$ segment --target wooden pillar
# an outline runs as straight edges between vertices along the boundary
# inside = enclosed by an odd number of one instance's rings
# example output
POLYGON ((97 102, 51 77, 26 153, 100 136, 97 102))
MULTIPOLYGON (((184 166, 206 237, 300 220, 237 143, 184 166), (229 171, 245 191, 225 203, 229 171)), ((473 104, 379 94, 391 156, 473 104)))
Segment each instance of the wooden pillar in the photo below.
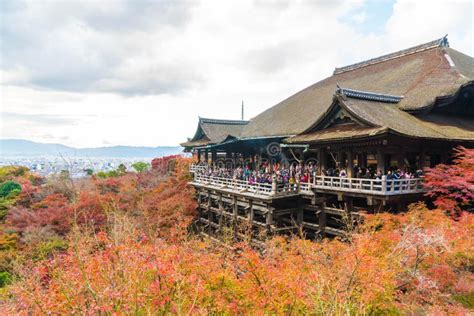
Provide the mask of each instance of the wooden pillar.
POLYGON ((418 159, 418 168, 420 168, 422 170, 426 167, 425 163, 426 159, 426 150, 423 148, 419 154, 418 159))
POLYGON ((367 166, 367 152, 361 152, 358 156, 358 166, 362 168, 366 168, 367 166))
POLYGON ((238 231, 238 220, 237 222, 238 216, 238 208, 237 197, 235 196, 233 196, 233 223, 234 239, 237 239, 238 231))
POLYGON ((198 162, 201 162, 201 150, 199 149, 197 150, 198 162))
POLYGON ((212 220, 211 203, 211 193, 212 192, 208 191, 207 212, 208 227, 208 233, 211 234, 212 232, 212 225, 211 227, 212 220))
POLYGON ((354 177, 353 171, 354 171, 353 159, 354 159, 352 150, 349 150, 347 153, 347 157, 348 161, 347 166, 347 176, 350 178, 354 177))
POLYGON ((321 205, 321 208, 318 215, 318 220, 319 228, 322 237, 325 237, 326 218, 325 207, 326 203, 323 203, 323 205, 321 205))
POLYGON ((385 172, 385 158, 384 151, 380 148, 378 148, 377 151, 376 155, 377 163, 377 171, 380 170, 381 170, 382 174, 386 173, 385 172))
POLYGON ((204 152, 205 154, 205 162, 208 163, 209 163, 209 158, 208 151, 206 148, 204 152))
POLYGON ((216 163, 217 159, 217 152, 214 148, 212 151, 211 149, 211 156, 212 164, 216 163))
POLYGON ((271 195, 276 195, 277 193, 277 179, 276 175, 273 175, 272 178, 272 184, 271 191, 271 195))
POLYGON ((318 174, 320 175, 322 174, 322 170, 327 170, 327 154, 325 148, 319 147, 317 150, 318 158, 319 162, 318 167, 318 174))
POLYGON ((304 216, 304 210, 302 206, 302 202, 301 199, 298 199, 297 206, 297 225, 301 226, 303 222, 304 216))
POLYGON ((248 220, 251 226, 253 223, 254 217, 254 213, 253 204, 252 200, 249 200, 249 212, 247 216, 248 216, 248 220))
POLYGON ((219 231, 222 232, 223 225, 224 219, 224 213, 223 215, 224 209, 222 197, 222 193, 220 193, 219 196, 218 204, 219 212, 219 231))
POLYGON ((272 230, 273 220, 273 209, 272 207, 268 207, 268 212, 266 214, 266 225, 269 232, 273 231, 272 230))
POLYGON ((198 229, 202 231, 202 222, 200 222, 200 221, 203 216, 203 212, 202 197, 202 193, 199 189, 198 192, 197 198, 198 208, 198 229))
POLYGON ((337 154, 337 164, 336 168, 338 168, 340 170, 344 168, 345 167, 344 164, 345 166, 344 159, 344 152, 342 151, 338 151, 337 154))
POLYGON ((396 155, 397 165, 397 167, 401 169, 402 168, 405 166, 405 162, 404 159, 406 155, 405 156, 405 151, 401 148, 400 148, 396 155))

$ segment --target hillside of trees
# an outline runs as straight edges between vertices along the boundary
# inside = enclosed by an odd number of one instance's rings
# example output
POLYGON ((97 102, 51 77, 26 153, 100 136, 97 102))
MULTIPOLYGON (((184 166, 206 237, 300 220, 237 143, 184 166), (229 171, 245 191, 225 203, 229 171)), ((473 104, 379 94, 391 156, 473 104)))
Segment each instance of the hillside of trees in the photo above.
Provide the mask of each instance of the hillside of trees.
POLYGON ((312 241, 299 237, 274 237, 266 241, 264 249, 253 249, 246 242, 224 244, 203 238, 193 233, 192 227, 196 206, 193 189, 186 183, 191 179, 188 170, 190 159, 173 156, 154 160, 151 169, 144 167, 137 172, 119 172, 104 176, 93 175, 87 178, 73 181, 66 175, 45 179, 31 173, 24 167, 0 167, 0 309, 6 314, 287 314, 421 314, 432 313, 467 314, 474 310, 474 216, 472 212, 474 196, 474 150, 458 148, 453 166, 441 165, 427 172, 426 180, 432 205, 412 204, 408 212, 396 215, 385 213, 366 215, 363 223, 352 232, 348 240, 330 239, 312 241))

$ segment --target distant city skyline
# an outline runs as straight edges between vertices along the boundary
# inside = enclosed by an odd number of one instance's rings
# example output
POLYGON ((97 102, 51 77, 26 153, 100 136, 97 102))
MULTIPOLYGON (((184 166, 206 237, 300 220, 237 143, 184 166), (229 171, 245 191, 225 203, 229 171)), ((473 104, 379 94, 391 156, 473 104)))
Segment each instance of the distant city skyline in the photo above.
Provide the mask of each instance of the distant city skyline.
POLYGON ((448 33, 451 47, 472 56, 474 51, 473 34, 473 1, 358 0, 322 1, 130 1, 7 1, 0 1, 0 88, 1 122, 0 139, 25 139, 38 142, 57 143, 80 148, 118 145, 139 146, 175 146, 194 134, 198 116, 228 119, 240 119, 242 99, 245 104, 245 119, 249 119, 300 90, 330 75, 335 68, 439 38, 448 33))

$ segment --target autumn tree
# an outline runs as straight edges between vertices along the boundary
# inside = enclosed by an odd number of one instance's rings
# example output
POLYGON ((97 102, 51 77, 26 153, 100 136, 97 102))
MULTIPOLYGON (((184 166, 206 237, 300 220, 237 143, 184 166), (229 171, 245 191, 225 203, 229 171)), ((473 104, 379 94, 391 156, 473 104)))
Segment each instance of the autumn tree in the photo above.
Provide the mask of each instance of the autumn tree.
POLYGON ((452 165, 440 164, 435 167, 428 170, 425 179, 425 185, 428 190, 427 195, 434 199, 434 204, 441 209, 452 213, 459 216, 461 210, 466 209, 472 210, 474 206, 474 149, 469 149, 459 146, 454 151, 454 159, 452 165))

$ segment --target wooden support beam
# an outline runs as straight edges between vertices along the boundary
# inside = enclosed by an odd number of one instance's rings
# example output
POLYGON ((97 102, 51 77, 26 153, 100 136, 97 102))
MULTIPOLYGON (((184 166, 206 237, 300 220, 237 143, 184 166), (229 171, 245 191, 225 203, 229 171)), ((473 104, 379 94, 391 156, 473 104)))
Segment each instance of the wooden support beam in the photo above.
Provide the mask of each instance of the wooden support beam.
MULTIPOLYGON (((211 211, 211 201, 210 194, 208 195, 209 197, 207 203, 207 211, 208 221, 209 223, 213 222, 213 213, 211 211)), ((212 228, 210 224, 208 227, 209 234, 210 233, 211 233, 212 228)))
POLYGON ((302 206, 302 202, 299 198, 297 202, 297 225, 300 226, 301 226, 303 221, 304 215, 304 210, 302 206))
POLYGON ((222 193, 221 195, 220 193, 218 202, 219 214, 219 231, 222 231, 224 219, 223 216, 224 209, 222 197, 222 193))
POLYGON ((254 214, 253 203, 250 199, 249 204, 248 219, 249 223, 252 223, 254 219, 254 214))
POLYGON ((323 205, 323 206, 318 213, 318 223, 320 232, 322 237, 325 237, 326 221, 326 213, 325 211, 326 205, 323 205))

